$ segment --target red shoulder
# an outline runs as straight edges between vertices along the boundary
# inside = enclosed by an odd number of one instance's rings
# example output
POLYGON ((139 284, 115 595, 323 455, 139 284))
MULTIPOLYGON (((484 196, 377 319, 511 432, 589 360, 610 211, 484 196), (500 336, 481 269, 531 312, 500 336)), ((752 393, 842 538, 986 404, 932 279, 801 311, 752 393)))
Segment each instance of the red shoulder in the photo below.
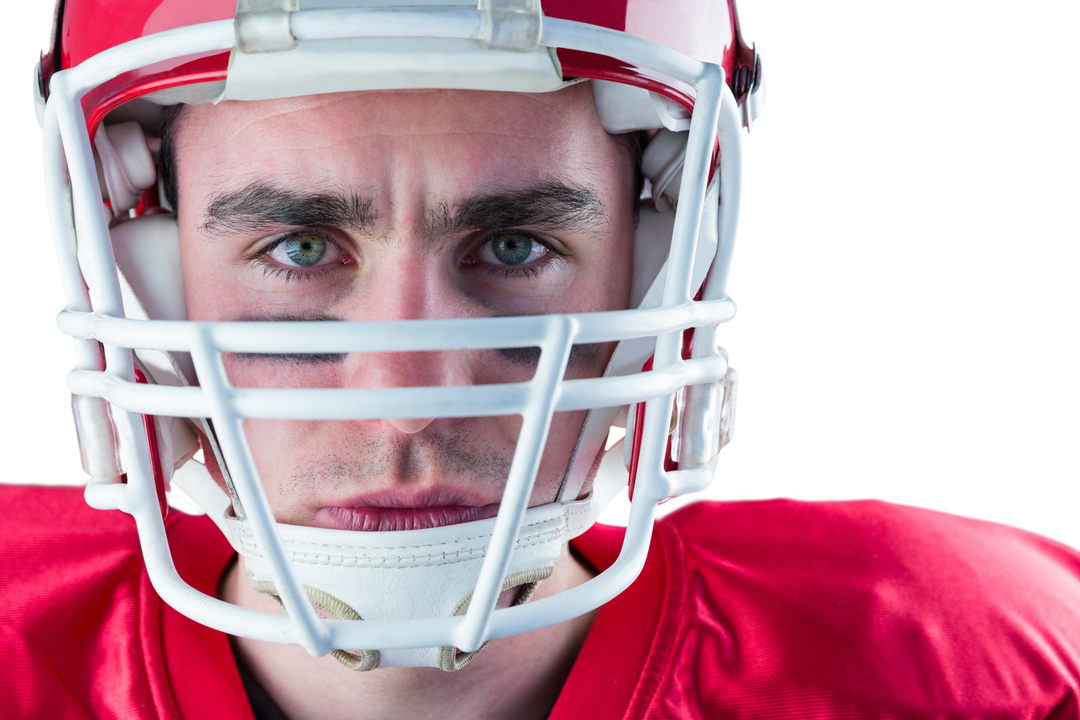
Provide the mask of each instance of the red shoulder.
MULTIPOLYGON (((231 658, 225 638, 182 618, 162 604, 146 576, 134 519, 122 512, 94 510, 84 503, 82 487, 23 487, 0 485, 0 647, 0 697, 4 697, 4 718, 87 717, 176 718, 179 713, 170 686, 185 676, 170 666, 162 647, 177 626, 206 646, 213 645, 228 669, 231 658)), ((166 524, 171 539, 183 536, 189 547, 173 556, 179 572, 193 585, 211 594, 231 551, 208 519, 173 512, 166 524)), ((181 659, 199 669, 206 663, 190 654, 181 659)), ((203 687, 213 686, 213 678, 200 677, 203 687)))
MULTIPOLYGON (((596 705, 597 717, 760 717, 763 707, 775 718, 888 717, 1046 717, 1080 698, 1080 554, 1059 543, 1007 526, 881 502, 811 503, 777 500, 760 502, 696 503, 657 521, 646 569, 632 587, 601 610, 556 709, 588 705, 587 697, 603 687, 605 700, 596 705)), ((617 556, 620 530, 603 528, 575 542, 578 551, 600 569, 617 556)))

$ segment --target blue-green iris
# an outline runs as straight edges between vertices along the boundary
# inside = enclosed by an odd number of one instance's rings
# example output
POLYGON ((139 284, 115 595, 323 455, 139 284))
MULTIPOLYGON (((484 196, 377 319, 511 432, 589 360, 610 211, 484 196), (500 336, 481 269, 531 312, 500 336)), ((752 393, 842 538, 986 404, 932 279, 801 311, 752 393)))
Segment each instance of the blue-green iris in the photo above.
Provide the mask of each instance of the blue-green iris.
POLYGON ((517 265, 527 260, 532 252, 533 240, 525 235, 514 233, 502 233, 494 237, 491 242, 492 251, 499 262, 508 265, 517 265))
POLYGON ((289 259, 301 266, 311 266, 316 264, 324 257, 327 247, 326 240, 318 236, 305 234, 289 238, 284 241, 284 250, 289 259))

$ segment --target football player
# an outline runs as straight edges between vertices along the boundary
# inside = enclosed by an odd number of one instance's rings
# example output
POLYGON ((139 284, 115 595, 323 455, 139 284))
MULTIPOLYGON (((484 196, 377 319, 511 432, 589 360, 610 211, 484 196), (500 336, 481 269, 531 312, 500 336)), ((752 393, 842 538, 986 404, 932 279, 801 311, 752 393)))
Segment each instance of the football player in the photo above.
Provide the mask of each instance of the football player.
POLYGON ((760 57, 741 37, 734 3, 481 0, 478 6, 293 0, 67 0, 58 7, 54 44, 37 71, 51 219, 67 301, 59 326, 75 339, 76 367, 68 379, 84 467, 91 477, 82 506, 70 492, 5 488, 5 553, 36 570, 9 578, 6 690, 16 716, 247 717, 754 717, 1075 715, 1078 682, 1080 557, 1057 544, 995 525, 876 503, 696 505, 656 523, 659 503, 708 486, 733 429, 737 377, 718 338, 735 305, 725 292, 739 205, 741 130, 758 118, 765 92, 760 57), (594 524, 606 504, 626 485, 633 501, 626 531, 594 524), (169 511, 165 493, 177 485, 207 513, 202 518, 169 511), (625 426, 625 439, 606 449, 611 426, 625 426))

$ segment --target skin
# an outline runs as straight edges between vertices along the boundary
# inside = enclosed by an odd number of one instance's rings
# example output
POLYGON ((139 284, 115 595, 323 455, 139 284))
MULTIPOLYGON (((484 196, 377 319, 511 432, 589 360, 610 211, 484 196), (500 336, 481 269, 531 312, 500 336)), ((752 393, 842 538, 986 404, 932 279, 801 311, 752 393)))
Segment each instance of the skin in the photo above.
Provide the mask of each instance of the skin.
MULTIPOLYGON (((632 174, 627 150, 601 128, 587 83, 554 93, 531 95, 453 91, 409 91, 358 93, 188 108, 175 133, 182 260, 191 320, 287 319, 397 320, 585 312, 626 308, 629 297, 633 229, 632 174), (277 192, 355 197, 364 218, 333 224, 246 223, 234 200, 256 185, 277 192), (526 199, 552 184, 582 192, 592 200, 575 215, 564 207, 545 222, 484 229, 459 221, 470 199, 517 193, 526 199), (288 269, 283 235, 297 232, 315 236, 329 248, 317 267, 288 269), (531 249, 528 261, 504 266, 492 246, 511 230, 531 249)), ((519 417, 329 422, 249 421, 244 425, 264 487, 279 522, 322 527, 349 527, 358 522, 440 524, 496 512, 520 427, 519 417), (390 505, 404 510, 352 510, 357 505, 390 505), (417 504, 450 506, 451 510, 416 508, 417 504)), ((298 648, 237 639, 238 651, 261 683, 290 717, 428 717, 543 717, 550 711, 592 621, 592 614, 558 626, 495 642, 468 667, 454 674, 426 668, 395 668, 355 674, 328 658, 312 658, 298 648)), ((492 351, 354 354, 329 358, 224 356, 231 383, 251 387, 365 387, 467 385, 525 381, 535 372, 535 357, 492 351)), ((582 421, 581 412, 555 415, 530 504, 553 502, 582 421)), ((231 602, 273 612, 276 606, 250 588, 238 563, 222 578, 221 595, 231 602)), ((541 584, 536 597, 551 595, 586 581, 591 573, 566 551, 553 577, 541 584)), ((597 346, 576 349, 566 377, 601 375, 613 347, 597 346)))

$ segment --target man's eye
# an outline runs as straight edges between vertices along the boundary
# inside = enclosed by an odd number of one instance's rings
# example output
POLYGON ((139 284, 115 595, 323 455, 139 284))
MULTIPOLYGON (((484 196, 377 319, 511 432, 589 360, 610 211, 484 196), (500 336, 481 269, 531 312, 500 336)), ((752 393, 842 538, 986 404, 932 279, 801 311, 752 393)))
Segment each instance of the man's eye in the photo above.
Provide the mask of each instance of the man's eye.
POLYGON ((502 232, 492 235, 480 250, 479 255, 481 260, 497 265, 511 266, 520 265, 537 260, 549 252, 549 248, 525 234, 514 232, 502 232))
POLYGON ((279 243, 268 253, 269 257, 279 263, 288 267, 309 267, 317 265, 326 258, 330 245, 325 238, 311 234, 300 234, 288 238, 279 243))

